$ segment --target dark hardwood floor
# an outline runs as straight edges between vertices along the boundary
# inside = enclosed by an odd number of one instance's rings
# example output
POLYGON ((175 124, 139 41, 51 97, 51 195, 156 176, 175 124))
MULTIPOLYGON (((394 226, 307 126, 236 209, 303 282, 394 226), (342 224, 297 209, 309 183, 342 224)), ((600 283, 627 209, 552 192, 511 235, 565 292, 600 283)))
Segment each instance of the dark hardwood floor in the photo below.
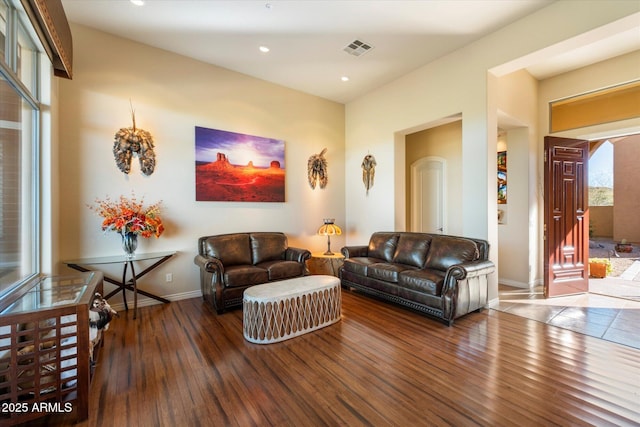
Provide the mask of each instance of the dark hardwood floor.
MULTIPOLYGON (((358 426, 398 426, 417 425, 442 426, 637 425, 640 421, 640 350, 620 345, 502 312, 487 310, 458 319, 451 328, 423 316, 343 289, 343 315, 340 323, 287 341, 269 345, 250 344, 243 339, 241 310, 218 316, 198 298, 141 308, 137 320, 132 320, 132 311, 122 313, 106 334, 91 389, 90 418, 79 426, 358 426)), ((50 416, 39 425, 62 426, 75 424, 74 414, 50 416)))

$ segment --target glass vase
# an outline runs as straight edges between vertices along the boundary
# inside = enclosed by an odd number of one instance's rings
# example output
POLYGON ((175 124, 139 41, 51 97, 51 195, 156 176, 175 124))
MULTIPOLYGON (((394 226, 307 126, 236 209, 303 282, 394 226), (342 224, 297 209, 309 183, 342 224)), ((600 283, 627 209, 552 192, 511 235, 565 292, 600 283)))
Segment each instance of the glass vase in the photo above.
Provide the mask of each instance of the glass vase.
POLYGON ((129 232, 122 234, 122 246, 125 253, 127 257, 132 257, 135 255, 135 251, 137 247, 137 239, 138 235, 135 233, 129 232))

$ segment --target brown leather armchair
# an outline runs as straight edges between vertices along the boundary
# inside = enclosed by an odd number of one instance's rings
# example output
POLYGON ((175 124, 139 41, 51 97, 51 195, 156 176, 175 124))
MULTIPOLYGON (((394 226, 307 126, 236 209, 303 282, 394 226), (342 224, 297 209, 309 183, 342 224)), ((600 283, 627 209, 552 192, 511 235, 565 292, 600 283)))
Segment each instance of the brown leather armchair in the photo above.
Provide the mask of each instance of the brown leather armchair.
POLYGON ((200 279, 203 298, 211 304, 219 315, 227 309, 241 307, 244 290, 251 286, 306 275, 305 261, 312 255, 308 250, 288 246, 287 236, 279 232, 254 232, 250 233, 235 233, 200 237, 198 241, 198 254, 193 260, 200 270, 200 279))

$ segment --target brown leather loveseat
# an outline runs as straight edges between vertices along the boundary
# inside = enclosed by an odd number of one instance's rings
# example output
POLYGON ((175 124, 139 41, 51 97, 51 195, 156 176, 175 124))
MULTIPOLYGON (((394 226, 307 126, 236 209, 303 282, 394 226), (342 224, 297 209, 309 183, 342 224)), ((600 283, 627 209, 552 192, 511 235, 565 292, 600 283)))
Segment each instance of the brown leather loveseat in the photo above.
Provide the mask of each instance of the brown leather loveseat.
POLYGON ((206 236, 200 237, 198 241, 198 254, 193 260, 200 270, 200 279, 203 298, 211 304, 218 314, 230 308, 242 307, 243 291, 251 286, 305 275, 305 262, 312 254, 307 250, 288 246, 287 237, 281 232, 254 232, 252 233, 240 233, 206 236))
POLYGON ((494 264, 488 260, 489 244, 485 240, 437 234, 404 232, 376 232, 371 236, 368 246, 348 246, 341 248, 346 260, 340 270, 341 285, 420 311, 438 319, 450 326, 456 318, 474 311, 480 311, 488 303, 488 285, 487 278, 495 269, 494 264))

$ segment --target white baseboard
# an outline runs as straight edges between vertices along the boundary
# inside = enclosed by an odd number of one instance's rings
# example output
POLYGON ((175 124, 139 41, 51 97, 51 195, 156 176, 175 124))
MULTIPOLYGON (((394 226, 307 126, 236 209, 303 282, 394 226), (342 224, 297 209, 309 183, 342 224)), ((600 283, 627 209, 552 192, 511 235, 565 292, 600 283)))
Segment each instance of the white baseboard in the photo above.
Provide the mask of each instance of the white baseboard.
POLYGON ((488 301, 487 308, 491 308, 495 306, 499 305, 499 298, 495 298, 488 301))
MULTIPOLYGON (((192 291, 168 295, 162 297, 171 301, 175 301, 199 297, 200 299, 202 296, 201 290, 192 291)), ((137 304, 138 308, 142 307, 155 305, 162 304, 162 302, 143 296, 139 296, 137 304)), ((119 311, 125 311, 124 303, 119 303, 117 304, 111 305, 114 310, 119 311)), ((127 293, 128 299, 127 301, 130 308, 133 308, 132 293, 127 293)))
POLYGON ((515 281, 507 279, 501 278, 500 278, 499 282, 500 284, 518 288, 529 289, 535 287, 535 283, 529 284, 525 282, 515 281))

